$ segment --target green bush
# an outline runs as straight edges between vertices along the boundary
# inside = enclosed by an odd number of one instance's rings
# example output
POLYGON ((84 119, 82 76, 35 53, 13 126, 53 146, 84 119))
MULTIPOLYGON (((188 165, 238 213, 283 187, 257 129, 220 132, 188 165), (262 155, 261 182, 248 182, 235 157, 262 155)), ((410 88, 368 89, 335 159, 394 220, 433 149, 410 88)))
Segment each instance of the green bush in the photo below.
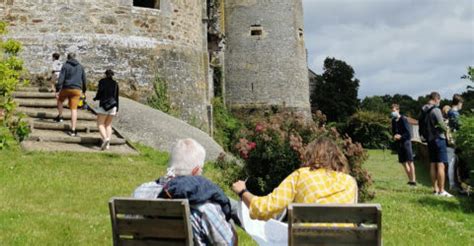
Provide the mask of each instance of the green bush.
POLYGON ((231 113, 225 106, 221 97, 215 97, 212 101, 213 109, 213 113, 214 133, 213 138, 227 151, 231 151, 233 141, 237 138, 238 133, 242 127, 242 123, 238 119, 234 117, 231 113))
POLYGON ((289 112, 281 112, 248 125, 245 129, 241 131, 241 136, 235 146, 234 153, 240 155, 244 160, 244 171, 248 178, 247 185, 250 191, 257 195, 265 195, 269 193, 280 184, 283 179, 302 165, 304 149, 308 143, 315 139, 322 137, 328 137, 334 140, 343 151, 349 161, 350 174, 357 179, 359 190, 359 197, 362 201, 372 198, 373 194, 369 189, 372 182, 369 174, 362 168, 362 164, 368 157, 360 144, 354 144, 350 138, 342 138, 334 128, 329 129, 306 119, 300 114, 289 112))
POLYGON ((460 130, 455 133, 455 138, 457 147, 461 150, 461 155, 467 162, 470 166, 471 170, 474 170, 474 116, 461 116, 461 126, 460 130))
POLYGON ((2 47, 3 47, 5 53, 12 55, 16 55, 21 51, 22 47, 21 43, 17 41, 12 39, 8 39, 8 40, 2 43, 2 47))
POLYGON ((353 115, 349 118, 346 128, 346 132, 353 140, 362 144, 366 148, 374 149, 378 149, 390 146, 391 140, 391 122, 389 118, 385 115, 380 113, 368 111, 358 111, 353 115))
MULTIPOLYGON (((6 41, 0 41, 1 50, 0 51, 0 111, 2 116, 1 125, 3 127, 9 128, 14 135, 21 141, 29 134, 29 125, 21 120, 22 117, 14 117, 15 109, 16 105, 13 99, 13 93, 21 82, 26 83, 29 81, 22 81, 20 79, 25 72, 23 65, 23 61, 16 56, 22 48, 21 43, 10 39, 6 41)), ((1 22, 0 23, 0 34, 6 34, 6 24, 1 22)), ((3 148, 6 143, 5 139, 7 138, 3 134, 0 138, 0 144, 3 148)))

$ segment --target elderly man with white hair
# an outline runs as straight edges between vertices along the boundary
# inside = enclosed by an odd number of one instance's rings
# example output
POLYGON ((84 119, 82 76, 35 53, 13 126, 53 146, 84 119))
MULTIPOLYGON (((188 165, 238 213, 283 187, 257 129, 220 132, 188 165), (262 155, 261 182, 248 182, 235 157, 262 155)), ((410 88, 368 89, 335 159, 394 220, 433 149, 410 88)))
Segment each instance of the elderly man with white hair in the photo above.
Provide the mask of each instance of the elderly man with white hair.
POLYGON ((195 245, 237 245, 237 235, 229 221, 231 217, 231 206, 229 200, 222 190, 215 184, 201 175, 204 165, 206 152, 204 148, 194 140, 190 138, 179 140, 173 148, 166 175, 154 181, 142 184, 133 193, 133 198, 150 199, 161 198, 188 199, 190 204, 191 212, 191 218, 194 240, 195 245))

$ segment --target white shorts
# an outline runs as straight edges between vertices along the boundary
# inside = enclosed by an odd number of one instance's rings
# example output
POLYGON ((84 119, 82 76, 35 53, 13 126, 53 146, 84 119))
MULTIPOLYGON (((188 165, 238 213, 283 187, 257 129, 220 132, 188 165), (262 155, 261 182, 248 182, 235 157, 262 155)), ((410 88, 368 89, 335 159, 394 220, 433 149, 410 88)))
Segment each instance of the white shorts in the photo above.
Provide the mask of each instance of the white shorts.
POLYGON ((99 107, 95 109, 96 113, 99 114, 104 115, 108 115, 115 116, 117 113, 117 107, 113 107, 113 108, 107 111, 103 108, 101 107, 99 107))

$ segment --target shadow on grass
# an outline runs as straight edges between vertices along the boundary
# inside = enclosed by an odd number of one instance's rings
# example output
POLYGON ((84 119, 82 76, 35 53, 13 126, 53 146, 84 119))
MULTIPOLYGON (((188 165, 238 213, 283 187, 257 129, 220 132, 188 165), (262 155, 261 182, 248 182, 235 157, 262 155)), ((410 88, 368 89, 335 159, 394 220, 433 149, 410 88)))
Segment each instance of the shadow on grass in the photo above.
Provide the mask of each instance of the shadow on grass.
POLYGON ((471 197, 458 197, 448 198, 438 197, 432 196, 434 197, 429 197, 425 196, 425 197, 419 199, 418 201, 421 205, 426 206, 430 206, 436 208, 441 211, 461 211, 464 213, 474 213, 474 199, 471 197), (455 201, 458 200, 459 202, 455 201))
POLYGON ((417 181, 420 184, 428 187, 432 187, 432 184, 430 174, 430 164, 419 160, 415 160, 415 169, 417 181))

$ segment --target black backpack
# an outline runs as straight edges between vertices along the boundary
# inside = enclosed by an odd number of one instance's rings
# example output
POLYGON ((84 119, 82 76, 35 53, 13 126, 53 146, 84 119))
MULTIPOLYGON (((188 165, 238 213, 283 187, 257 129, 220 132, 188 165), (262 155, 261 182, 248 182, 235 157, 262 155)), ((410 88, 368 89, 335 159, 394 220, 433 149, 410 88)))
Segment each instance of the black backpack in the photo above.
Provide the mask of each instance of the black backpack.
POLYGON ((422 110, 422 111, 418 120, 419 132, 420 137, 422 142, 425 142, 432 139, 433 134, 432 133, 433 128, 434 128, 430 115, 431 111, 437 106, 434 106, 429 109, 426 112, 422 110))

